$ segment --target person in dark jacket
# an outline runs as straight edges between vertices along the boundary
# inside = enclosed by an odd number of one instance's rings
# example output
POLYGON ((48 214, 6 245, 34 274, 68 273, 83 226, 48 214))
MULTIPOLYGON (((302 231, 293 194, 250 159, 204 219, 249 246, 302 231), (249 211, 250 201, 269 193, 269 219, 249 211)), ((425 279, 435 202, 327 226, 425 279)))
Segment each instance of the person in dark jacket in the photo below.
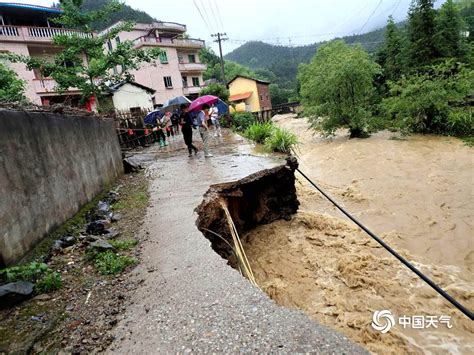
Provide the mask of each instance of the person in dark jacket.
POLYGON ((188 148, 189 154, 188 156, 191 157, 194 150, 194 154, 197 154, 198 150, 193 144, 192 141, 193 132, 192 132, 194 124, 193 122, 193 118, 190 112, 188 112, 188 105, 181 105, 181 123, 182 127, 181 130, 183 135, 184 141, 188 148))

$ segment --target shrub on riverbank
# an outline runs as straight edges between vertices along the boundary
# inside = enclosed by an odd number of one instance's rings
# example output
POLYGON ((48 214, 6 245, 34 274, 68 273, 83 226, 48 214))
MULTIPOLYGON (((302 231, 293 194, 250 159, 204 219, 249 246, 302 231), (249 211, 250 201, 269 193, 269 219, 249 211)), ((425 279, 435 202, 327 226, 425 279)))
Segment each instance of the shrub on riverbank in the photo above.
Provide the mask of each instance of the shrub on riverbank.
POLYGON ((237 131, 242 132, 244 131, 256 122, 255 118, 252 113, 248 112, 237 112, 232 114, 232 128, 237 131))
POLYGON ((288 154, 292 152, 295 147, 299 144, 298 137, 294 134, 284 129, 280 128, 275 128, 272 133, 270 137, 265 140, 265 148, 270 151, 277 152, 286 153, 288 154))
POLYGON ((259 144, 264 144, 266 150, 273 152, 290 153, 299 143, 296 135, 284 129, 276 127, 270 122, 265 123, 254 123, 243 132, 243 136, 259 144))
POLYGON ((267 123, 259 124, 261 123, 255 123, 253 124, 244 131, 243 135, 247 138, 256 142, 256 143, 263 144, 267 138, 269 138, 272 134, 275 128, 272 123, 267 123))

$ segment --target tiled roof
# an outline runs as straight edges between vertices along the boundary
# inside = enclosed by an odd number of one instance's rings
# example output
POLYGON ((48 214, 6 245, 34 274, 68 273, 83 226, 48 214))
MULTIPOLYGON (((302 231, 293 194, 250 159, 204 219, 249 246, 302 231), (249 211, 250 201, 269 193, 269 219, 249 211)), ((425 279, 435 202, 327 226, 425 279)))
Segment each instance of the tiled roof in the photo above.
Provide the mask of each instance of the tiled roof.
POLYGON ((233 95, 229 97, 229 101, 238 101, 243 100, 249 98, 252 94, 252 92, 245 92, 245 93, 233 95))

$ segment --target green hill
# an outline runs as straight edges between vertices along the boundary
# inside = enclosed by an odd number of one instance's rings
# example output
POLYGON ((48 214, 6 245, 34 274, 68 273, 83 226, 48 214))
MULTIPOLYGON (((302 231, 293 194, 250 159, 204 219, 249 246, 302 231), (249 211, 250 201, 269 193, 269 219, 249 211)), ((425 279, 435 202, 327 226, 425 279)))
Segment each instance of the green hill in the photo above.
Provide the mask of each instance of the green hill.
MULTIPOLYGON (((139 23, 151 23, 156 20, 145 12, 140 10, 136 10, 128 5, 124 5, 122 9, 118 12, 114 13, 106 19, 102 21, 98 22, 93 25, 94 29, 99 31, 104 29, 116 22, 121 20, 124 21, 131 21, 139 23)), ((84 0, 82 8, 87 11, 97 10, 103 7, 109 0, 84 0)), ((59 7, 59 4, 55 3, 52 7, 59 7)))
MULTIPOLYGON (((288 67, 292 67, 296 66, 300 63, 308 63, 314 55, 318 47, 325 42, 318 43, 302 46, 290 47, 273 45, 257 41, 248 42, 226 55, 225 58, 227 59, 249 67, 252 69, 268 69, 273 71, 280 76, 279 69, 276 73, 273 69, 280 66, 288 67)), ((348 43, 361 43, 364 48, 371 53, 375 51, 384 39, 384 34, 385 28, 362 34, 343 37, 341 39, 348 43)), ((296 73, 296 69, 293 71, 296 73)))

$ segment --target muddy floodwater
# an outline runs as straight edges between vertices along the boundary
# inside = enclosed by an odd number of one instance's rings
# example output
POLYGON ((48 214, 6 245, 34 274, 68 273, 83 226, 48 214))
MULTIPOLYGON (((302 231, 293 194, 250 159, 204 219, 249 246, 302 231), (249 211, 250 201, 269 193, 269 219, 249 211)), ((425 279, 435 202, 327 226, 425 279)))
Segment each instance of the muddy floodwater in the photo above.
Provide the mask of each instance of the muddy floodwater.
MULTIPOLYGON (((301 309, 313 318, 340 331, 374 353, 474 354, 474 323, 452 306, 387 252, 357 228, 299 176, 297 190, 301 205, 299 211, 291 221, 281 221, 259 227, 245 237, 245 249, 260 287, 278 303, 288 307, 301 309), (372 314, 378 310, 390 310, 398 323, 399 317, 423 316, 424 324, 415 330, 411 324, 404 329, 399 323, 384 335, 371 328, 372 314), (438 321, 440 316, 450 317, 450 329, 446 323, 438 321)), ((302 143, 299 151, 300 169, 310 177, 361 221, 469 309, 474 310, 474 235, 473 231, 474 191, 474 149, 467 147, 459 139, 436 136, 394 137, 394 133, 380 132, 367 139, 348 139, 342 132, 331 140, 323 140, 307 129, 307 120, 288 115, 274 118, 278 125, 298 134, 302 143)))

